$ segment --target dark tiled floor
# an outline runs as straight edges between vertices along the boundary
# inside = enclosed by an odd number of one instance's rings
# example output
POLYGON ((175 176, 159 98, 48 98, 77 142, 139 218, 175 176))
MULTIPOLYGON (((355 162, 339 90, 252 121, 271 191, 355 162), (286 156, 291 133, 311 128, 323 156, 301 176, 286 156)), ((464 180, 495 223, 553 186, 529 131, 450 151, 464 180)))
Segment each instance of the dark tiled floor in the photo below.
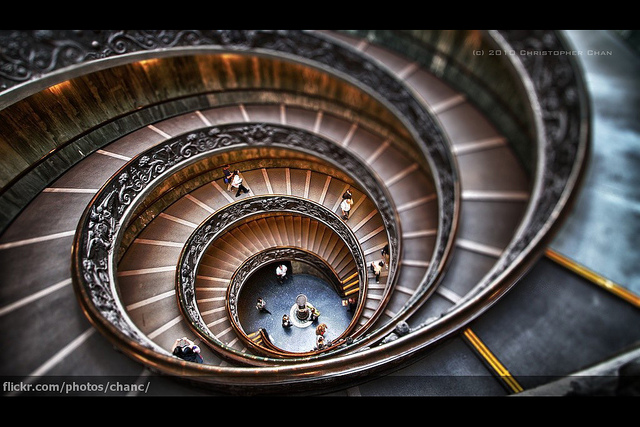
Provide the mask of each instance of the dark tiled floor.
POLYGON ((640 56, 610 31, 575 30, 565 32, 575 49, 583 53, 575 58, 582 66, 592 108, 592 133, 591 158, 582 189, 570 214, 551 246, 555 250, 636 294, 640 294, 640 269, 638 261, 638 251, 637 236, 640 232, 640 157, 638 149, 640 145, 640 127, 638 119, 638 107, 640 103, 640 56), (592 52, 605 52, 609 55, 597 55, 592 52))
POLYGON ((342 299, 330 284, 315 276, 308 274, 290 274, 282 285, 276 279, 275 272, 276 264, 265 267, 254 274, 243 287, 239 297, 238 308, 239 319, 244 331, 248 334, 255 332, 260 328, 264 328, 270 336, 273 343, 281 349, 296 352, 312 351, 316 343, 315 329, 318 324, 325 323, 328 327, 325 337, 329 339, 335 339, 344 331, 350 322, 352 316, 342 304, 342 299), (309 302, 320 311, 320 318, 315 323, 300 326, 295 325, 289 328, 283 328, 281 324, 283 314, 290 314, 299 293, 307 296, 309 302), (264 299, 271 314, 259 312, 256 308, 256 303, 258 296, 264 299))

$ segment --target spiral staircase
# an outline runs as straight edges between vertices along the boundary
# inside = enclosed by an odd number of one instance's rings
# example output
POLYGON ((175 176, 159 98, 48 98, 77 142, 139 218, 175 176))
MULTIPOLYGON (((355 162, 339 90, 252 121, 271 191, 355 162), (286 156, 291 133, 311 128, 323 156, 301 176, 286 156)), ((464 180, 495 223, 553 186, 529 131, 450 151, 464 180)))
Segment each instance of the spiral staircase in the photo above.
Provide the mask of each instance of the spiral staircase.
MULTIPOLYGON (((46 384, 53 395, 73 382, 143 384, 145 389, 105 390, 110 394, 204 395, 335 394, 396 395, 408 383, 423 395, 518 395, 635 347, 640 334, 637 327, 625 328, 591 353, 564 352, 588 324, 580 308, 595 300, 616 310, 615 320, 592 319, 600 325, 638 324, 637 303, 602 290, 558 261, 564 258, 547 247, 570 210, 587 167, 590 138, 590 109, 580 69, 569 55, 516 55, 509 52, 571 49, 562 34, 550 31, 287 31, 66 31, 4 34, 6 68, 13 72, 1 95, 3 152, 2 232, 0 246, 3 345, 15 350, 2 358, 4 383, 46 384), (294 279, 309 274, 322 279, 338 300, 356 297, 357 305, 344 325, 334 326, 330 308, 311 295, 331 333, 332 343, 323 349, 289 347, 274 339, 281 329, 261 329, 250 321, 257 294, 248 291, 251 278, 261 269, 285 260, 292 263, 294 279), (173 341, 186 335, 201 347, 202 365, 172 356, 173 341), (236 195, 224 182, 224 165, 240 171, 249 193, 236 195), (544 350, 532 345, 537 331, 556 331, 544 350), (348 220, 341 216, 340 201, 348 188, 354 200, 348 220), (576 323, 564 329, 552 314, 564 311, 576 323), (535 364, 555 348, 560 355, 552 366, 535 364), (21 47, 33 46, 32 62, 25 67, 21 47), (378 282, 368 265, 386 261, 378 282), (558 305, 571 293, 573 305, 558 305)), ((288 308, 300 290, 290 283, 277 288, 288 308)), ((313 337, 315 328, 294 328, 294 332, 313 337)), ((95 392, 84 387, 68 394, 95 392)))

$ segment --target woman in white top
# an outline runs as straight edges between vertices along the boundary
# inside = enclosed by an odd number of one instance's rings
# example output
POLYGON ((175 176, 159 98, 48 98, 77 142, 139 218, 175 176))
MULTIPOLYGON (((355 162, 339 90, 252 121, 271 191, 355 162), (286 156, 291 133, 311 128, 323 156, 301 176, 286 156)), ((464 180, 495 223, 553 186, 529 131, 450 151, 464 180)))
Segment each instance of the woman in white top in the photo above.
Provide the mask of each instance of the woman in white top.
POLYGON ((280 264, 276 269, 276 273, 279 283, 283 283, 284 279, 285 281, 287 270, 287 266, 283 264, 280 264))
POLYGON ((238 189, 236 194, 236 198, 240 196, 241 192, 247 193, 250 191, 245 187, 243 185, 243 180, 238 170, 236 170, 233 175, 231 182, 231 186, 238 189))
POLYGON ((350 210, 353 203, 353 200, 350 198, 344 198, 340 205, 342 211, 343 219, 347 220, 349 217, 350 210))

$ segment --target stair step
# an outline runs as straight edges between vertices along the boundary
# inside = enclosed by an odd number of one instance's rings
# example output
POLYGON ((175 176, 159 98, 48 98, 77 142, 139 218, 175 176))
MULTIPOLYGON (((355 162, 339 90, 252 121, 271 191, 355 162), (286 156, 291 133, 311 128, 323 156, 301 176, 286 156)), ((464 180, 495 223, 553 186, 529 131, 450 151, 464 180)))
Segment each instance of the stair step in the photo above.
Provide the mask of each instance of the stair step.
POLYGON ((260 229, 262 233, 271 246, 277 246, 278 244, 275 239, 271 229, 268 221, 264 218, 261 218, 257 220, 257 225, 260 229))
POLYGON ((354 280, 348 283, 343 286, 343 290, 345 290, 345 291, 359 284, 359 280, 357 279, 354 280))

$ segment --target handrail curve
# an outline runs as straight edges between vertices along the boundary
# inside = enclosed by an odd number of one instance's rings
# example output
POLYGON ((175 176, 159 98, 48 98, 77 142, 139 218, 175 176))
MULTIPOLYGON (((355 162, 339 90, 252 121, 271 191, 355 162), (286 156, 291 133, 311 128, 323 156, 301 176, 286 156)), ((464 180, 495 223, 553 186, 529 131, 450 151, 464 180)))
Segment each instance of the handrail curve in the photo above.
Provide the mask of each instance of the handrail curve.
MULTIPOLYGON (((432 344, 457 332, 482 313, 515 284, 518 278, 539 255, 575 197, 584 169, 590 135, 589 122, 589 108, 580 71, 571 57, 551 54, 546 56, 529 54, 544 49, 552 52, 567 51, 567 43, 553 31, 489 31, 486 35, 500 47, 522 53, 509 58, 512 69, 518 76, 529 103, 534 124, 538 154, 534 188, 525 218, 510 244, 494 267, 462 302, 436 320, 420 326, 407 335, 383 345, 369 345, 336 357, 299 363, 293 366, 262 366, 257 376, 254 368, 207 366, 200 370, 188 364, 175 364, 168 355, 141 350, 134 356, 165 373, 196 375, 204 383, 234 391, 252 390, 265 393, 286 389, 305 389, 309 384, 318 380, 313 373, 322 371, 321 382, 325 385, 363 378, 367 375, 388 370, 407 361, 432 344)), ((387 84, 378 93, 406 123, 432 164, 439 194, 440 212, 455 212, 454 203, 459 197, 455 170, 444 139, 434 141, 423 138, 434 121, 416 132, 415 123, 423 116, 428 116, 421 105, 411 97, 408 108, 400 105, 406 90, 391 95, 387 84)), ((79 246, 90 252, 108 249, 113 228, 108 227, 115 221, 103 208, 117 208, 132 202, 126 191, 120 192, 111 187, 106 188, 108 195, 87 213, 86 222, 93 221, 91 238, 84 237, 79 246)), ((315 59, 322 58, 343 59, 336 68, 352 81, 361 77, 362 85, 370 87, 377 81, 377 71, 365 76, 352 68, 351 53, 335 56, 323 46, 309 57, 315 59)), ((78 261, 76 265, 96 291, 103 291, 100 286, 111 265, 78 261)), ((455 216, 446 216, 440 220, 438 247, 434 258, 441 261, 450 246, 455 216)), ((140 342, 128 340, 123 346, 131 350, 140 346, 140 342)), ((434 266, 426 281, 431 284, 438 274, 434 266)), ((296 49, 275 43, 281 51, 294 53, 296 49)), ((240 38, 253 48, 255 39, 240 38)), ((274 39, 259 48, 273 47, 274 39)), ((113 321, 119 325, 117 316, 113 321)))
MULTIPOLYGON (((269 213, 291 213, 308 217, 324 224, 336 234, 348 248, 355 262, 360 280, 366 290, 367 279, 365 255, 354 233, 336 213, 316 202, 296 196, 270 195, 252 196, 234 202, 213 213, 196 228, 187 240, 181 252, 176 271, 176 292, 180 308, 192 328, 204 341, 225 358, 242 362, 245 353, 235 349, 220 340, 210 331, 200 313, 196 299, 195 280, 202 257, 215 240, 237 225, 254 217, 269 213)), ((249 265, 248 269, 238 268, 229 284, 227 294, 229 317, 233 327, 245 340, 249 339, 240 326, 235 304, 240 290, 249 273, 255 270, 261 262, 263 255, 273 252, 261 252, 245 261, 244 266, 249 265)), ((310 353, 306 356, 289 355, 291 359, 310 358, 316 353, 310 353)), ((281 357, 281 353, 273 356, 281 357)))

